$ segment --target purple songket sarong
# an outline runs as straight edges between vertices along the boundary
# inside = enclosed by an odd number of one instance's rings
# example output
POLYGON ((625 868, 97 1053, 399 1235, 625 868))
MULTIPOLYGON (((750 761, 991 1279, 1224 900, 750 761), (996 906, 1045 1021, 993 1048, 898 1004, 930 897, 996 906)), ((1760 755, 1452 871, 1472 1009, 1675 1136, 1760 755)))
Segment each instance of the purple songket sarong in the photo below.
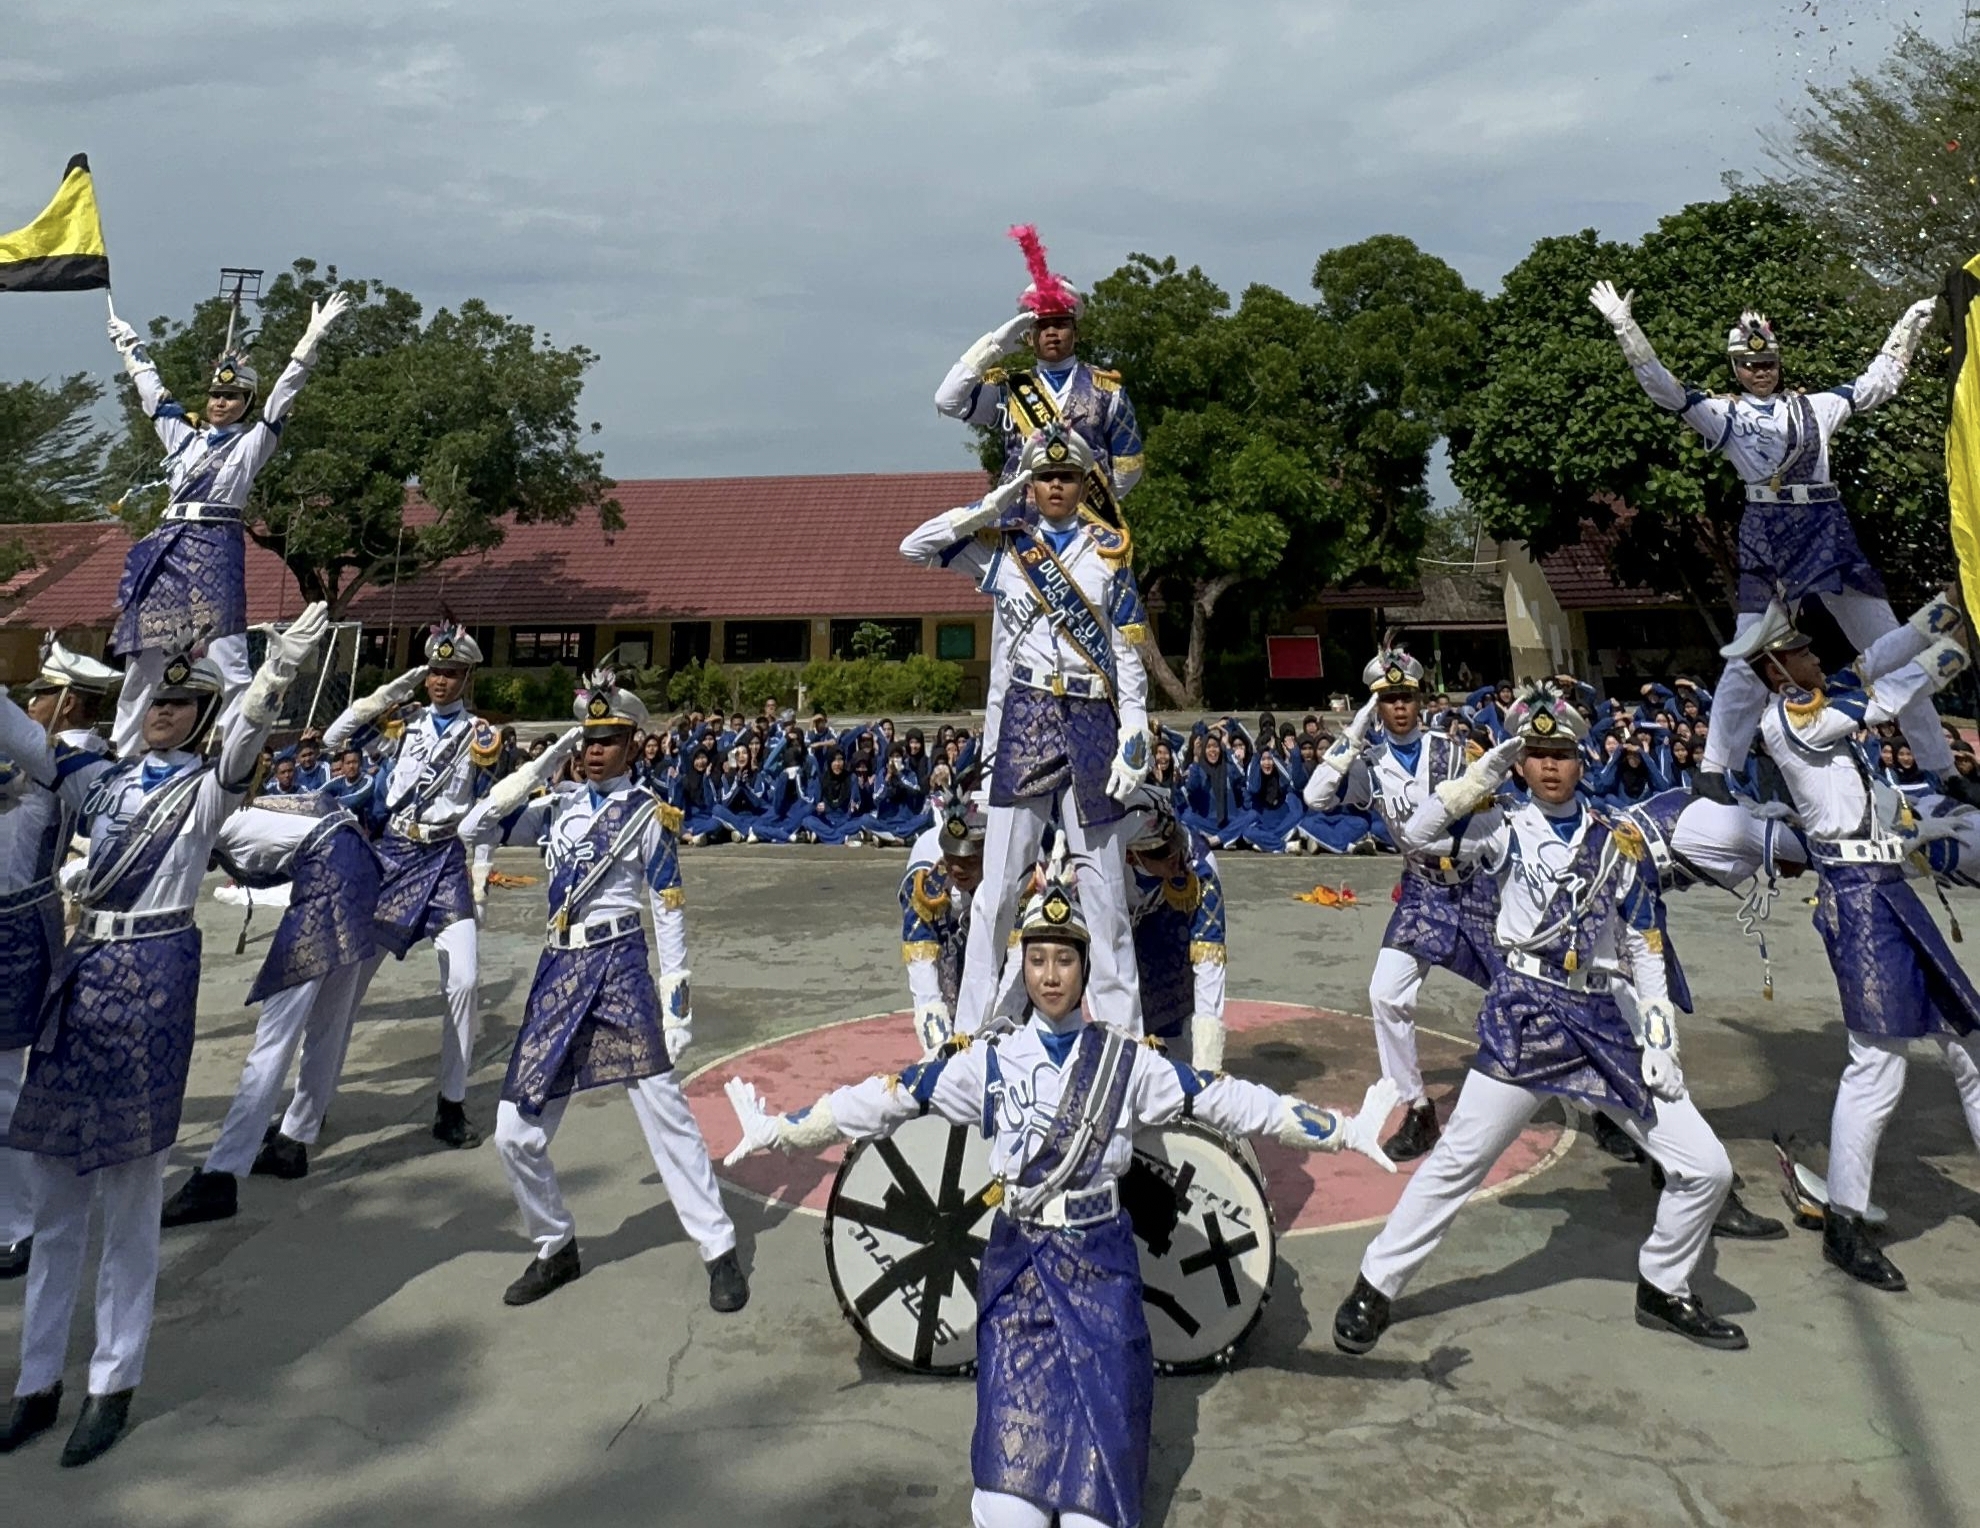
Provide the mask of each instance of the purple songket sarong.
POLYGON ((1382 940, 1383 947, 1403 952, 1482 987, 1490 985, 1498 963, 1493 933, 1497 912, 1496 884, 1489 876, 1475 875, 1461 885, 1446 885, 1405 867, 1400 884, 1400 892, 1382 940))
POLYGON ((378 949, 373 919, 382 880, 378 859, 360 831, 353 824, 332 830, 321 844, 306 850, 294 868, 289 902, 246 1001, 251 1004, 345 966, 371 959, 378 949))
POLYGON ((120 612, 112 639, 112 651, 125 654, 184 642, 189 633, 204 632, 207 641, 246 631, 244 531, 239 521, 164 521, 128 552, 117 597, 120 612))
POLYGON ((1493 980, 1476 1026, 1481 1047, 1471 1063, 1476 1071, 1521 1087, 1577 1099, 1593 1107, 1615 1106, 1649 1121, 1654 1118, 1654 1104, 1641 1075, 1641 1049, 1614 998, 1607 990, 1577 992, 1501 968, 1493 980))
POLYGON ((466 850, 458 839, 420 845, 389 829, 373 847, 384 871, 373 918, 376 941, 400 959, 416 944, 435 937, 454 923, 474 916, 466 850))
POLYGON ((1980 1027, 1980 997, 1898 865, 1848 865, 1821 867, 1815 920, 1836 975, 1845 1025, 1857 1034, 1914 1040, 1932 1033, 1968 1034, 1980 1027))
POLYGON ((540 958, 500 1097, 529 1116, 541 1115, 547 1101, 582 1090, 664 1074, 671 1066, 662 1029, 658 998, 643 932, 578 949, 545 948, 540 958))
POLYGON ((1108 795, 1106 789, 1118 741, 1118 715, 1111 701, 1053 694, 1014 682, 1007 689, 992 770, 990 804, 1009 807, 1026 798, 1055 797, 1070 784, 1082 825, 1100 827, 1121 820, 1126 809, 1108 795))

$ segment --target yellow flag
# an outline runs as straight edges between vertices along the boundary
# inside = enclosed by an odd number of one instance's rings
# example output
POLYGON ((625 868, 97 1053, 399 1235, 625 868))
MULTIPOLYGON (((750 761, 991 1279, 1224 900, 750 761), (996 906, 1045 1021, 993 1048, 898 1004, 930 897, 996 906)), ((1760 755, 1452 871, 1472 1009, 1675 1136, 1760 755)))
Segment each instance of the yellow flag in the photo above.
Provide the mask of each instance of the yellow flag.
POLYGON ((1962 591, 1967 610, 1980 612, 1980 306, 1975 300, 1980 294, 1980 255, 1949 275, 1944 293, 1950 309, 1953 345, 1952 396, 1946 439, 1947 478, 1951 510, 1951 537, 1958 561, 1962 591))
POLYGON ((79 153, 70 160, 60 187, 48 207, 28 226, 0 236, 0 291, 68 291, 110 287, 110 278, 106 247, 103 240, 92 178, 86 156, 79 153))

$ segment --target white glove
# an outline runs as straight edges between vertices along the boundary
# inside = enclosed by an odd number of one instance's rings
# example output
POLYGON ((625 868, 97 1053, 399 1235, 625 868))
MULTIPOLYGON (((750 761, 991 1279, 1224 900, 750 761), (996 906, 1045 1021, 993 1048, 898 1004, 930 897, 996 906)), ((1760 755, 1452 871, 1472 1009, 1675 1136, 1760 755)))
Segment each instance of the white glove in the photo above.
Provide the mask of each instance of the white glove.
POLYGON ((932 1055, 951 1038, 953 1031, 952 1017, 945 1003, 938 999, 930 999, 917 1004, 914 1013, 915 1030, 925 1058, 932 1055))
POLYGON ((369 724, 412 697, 428 673, 428 668, 421 664, 383 685, 366 697, 354 703, 350 709, 354 721, 360 725, 369 724))
POLYGON ((965 539, 998 521, 1012 504, 1021 501, 1027 492, 1031 479, 1030 471, 1021 471, 1008 482, 995 489, 976 505, 951 510, 947 517, 952 534, 959 540, 965 539))
POLYGON ((1222 1071, 1226 1040, 1226 1025, 1219 1015, 1207 1013, 1192 1014, 1190 1029, 1191 1041, 1191 1066, 1196 1070, 1215 1074, 1222 1071))
POLYGON ((492 866, 490 860, 478 858, 471 863, 470 874, 472 897, 478 917, 485 905, 488 885, 492 866))
POLYGON ((1442 782, 1435 787, 1435 794, 1454 815, 1463 815, 1478 809, 1490 800, 1510 774, 1514 762, 1519 758, 1523 743, 1514 737, 1498 744, 1471 763, 1458 779, 1442 782))
POLYGON ((659 986, 663 1033, 670 1061, 678 1067, 682 1056, 693 1042, 690 972, 685 968, 662 977, 659 986))
POLYGON ((1632 309, 1634 292, 1619 293, 1611 281, 1604 280, 1595 284, 1590 293, 1590 301, 1612 326, 1627 360, 1632 366, 1654 361, 1656 354, 1633 317, 1632 309))
POLYGON ((134 326, 116 316, 113 311, 108 322, 108 333, 127 373, 134 378, 152 364, 143 347, 141 336, 134 326))
POLYGON ((1938 303, 1937 296, 1919 300, 1906 309, 1890 332, 1882 348, 1882 353, 1893 357, 1903 366, 1908 366, 1926 329, 1930 325, 1938 303))
POLYGON ((1396 1172, 1396 1164, 1381 1150, 1380 1133, 1400 1094, 1392 1080, 1382 1078, 1368 1088, 1359 1113, 1346 1117, 1337 1111, 1320 1109, 1295 1099, 1285 1098, 1282 1117, 1272 1132, 1277 1140, 1296 1149, 1329 1152, 1351 1149, 1369 1157, 1389 1172, 1396 1172))
POLYGON ((1350 771, 1355 761, 1365 749, 1368 734, 1374 722, 1378 697, 1373 695, 1357 712, 1340 738, 1335 741, 1321 758, 1321 764, 1345 777, 1350 771))
POLYGON ((1672 1004, 1659 998, 1640 1005, 1644 1047, 1641 1066, 1643 1080, 1654 1096, 1661 1100, 1674 1102, 1684 1095, 1684 1087, 1678 1061, 1676 1032, 1672 1004))
POLYGON ((724 1166, 732 1166, 749 1154, 773 1146, 786 1151, 819 1149, 841 1138, 829 1101, 823 1098, 800 1118, 794 1119, 769 1113, 754 1086, 735 1076, 724 1088, 742 1128, 742 1139, 724 1158, 724 1166))
POLYGON ((583 731, 582 726, 572 726, 541 754, 494 784, 485 799, 484 819, 501 822, 523 807, 577 746, 583 731))
POLYGON ((327 603, 317 602, 308 606, 286 631, 270 636, 263 662, 253 677, 242 699, 241 711, 246 720, 256 727, 271 727, 278 718, 282 699, 303 661, 314 652, 328 628, 327 603))
POLYGON ((964 353, 961 364, 973 376, 981 378, 987 368, 998 359, 1021 348, 1034 325, 1034 315, 1025 310, 980 338, 964 353))
POLYGON ((1961 607, 1948 590, 1936 595, 1927 603, 1911 614, 1907 623, 1919 636, 1928 640, 1946 635, 1956 630, 1962 621, 1961 607))
POLYGON ((1970 658, 1965 648, 1952 638, 1941 638, 1930 645, 1914 660, 1928 677, 1931 691, 1935 693, 1944 689, 1968 667, 1970 658))
POLYGON ((306 366, 313 363, 322 336, 328 329, 351 305, 351 298, 341 290, 333 293, 320 303, 313 302, 311 315, 303 334, 292 351, 292 359, 306 366))
POLYGON ((1117 734, 1118 748, 1110 770, 1106 793, 1117 802, 1125 802, 1145 780, 1151 763, 1151 755, 1146 728, 1123 723, 1117 734))

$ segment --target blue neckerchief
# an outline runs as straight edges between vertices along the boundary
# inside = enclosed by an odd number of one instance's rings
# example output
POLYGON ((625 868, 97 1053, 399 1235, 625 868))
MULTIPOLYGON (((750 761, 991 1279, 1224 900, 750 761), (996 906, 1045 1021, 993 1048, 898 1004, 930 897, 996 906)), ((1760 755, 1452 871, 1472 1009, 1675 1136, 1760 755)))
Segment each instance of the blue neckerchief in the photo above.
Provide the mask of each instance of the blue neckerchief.
POLYGON ((1398 740, 1392 734, 1387 736, 1387 744, 1390 754, 1405 769, 1413 775, 1417 771, 1422 754, 1424 735, 1420 733, 1414 740, 1406 743, 1398 740))
POLYGON ((594 812, 598 811, 609 798, 603 794, 594 786, 587 785, 587 789, 591 806, 594 812))
POLYGON ((1080 530, 1076 519, 1062 530, 1055 529, 1048 523, 1041 520, 1038 528, 1040 533, 1050 545, 1055 555, 1063 556, 1080 530))
POLYGON ((1073 359, 1056 368, 1040 367, 1039 375, 1049 383, 1055 391, 1063 388, 1078 363, 1073 359))
POLYGON ((429 713, 433 720, 436 732, 443 735, 453 721, 465 713, 463 704, 457 701, 445 710, 435 707, 429 707, 429 713))
POLYGON ((141 787, 147 794, 176 773, 178 766, 171 764, 155 764, 147 758, 141 766, 141 787))
POLYGON ((1571 815, 1557 817, 1550 814, 1543 814, 1558 838, 1564 843, 1569 841, 1582 821, 1582 813, 1577 805, 1577 810, 1571 815))
POLYGON ((1038 1033, 1048 1055, 1056 1066, 1063 1066, 1079 1035, 1078 1029, 1061 1033, 1040 1026, 1038 1033))

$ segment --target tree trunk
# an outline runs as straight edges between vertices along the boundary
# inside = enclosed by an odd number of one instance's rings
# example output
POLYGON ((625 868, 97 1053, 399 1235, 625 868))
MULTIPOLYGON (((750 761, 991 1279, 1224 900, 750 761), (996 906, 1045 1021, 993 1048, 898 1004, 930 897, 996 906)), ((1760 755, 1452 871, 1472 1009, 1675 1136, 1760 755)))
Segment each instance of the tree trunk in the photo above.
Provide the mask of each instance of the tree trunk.
POLYGON ((1190 633, 1183 674, 1179 680, 1172 666, 1161 653, 1152 637, 1138 647, 1146 667, 1172 706, 1199 710, 1203 704, 1203 677, 1206 658, 1208 620, 1220 598, 1238 581, 1234 574, 1194 580, 1190 597, 1191 614, 1190 633))

